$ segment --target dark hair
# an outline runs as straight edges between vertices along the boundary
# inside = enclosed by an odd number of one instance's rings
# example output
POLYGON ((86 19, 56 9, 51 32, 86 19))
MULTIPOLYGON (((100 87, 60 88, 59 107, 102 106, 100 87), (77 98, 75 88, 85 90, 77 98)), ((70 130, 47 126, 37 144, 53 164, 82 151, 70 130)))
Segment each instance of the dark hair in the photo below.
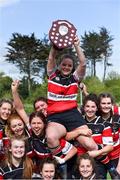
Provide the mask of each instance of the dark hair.
POLYGON ((98 97, 98 104, 100 104, 102 98, 110 98, 113 105, 114 101, 114 99, 112 95, 109 93, 105 93, 107 92, 103 93, 100 93, 98 97))
POLYGON ((60 65, 62 61, 67 58, 71 59, 73 63, 73 65, 72 74, 75 70, 75 59, 72 55, 68 54, 65 54, 61 56, 59 62, 60 65))
POLYGON ((86 105, 87 101, 93 101, 96 105, 98 108, 98 99, 96 94, 92 93, 91 93, 85 97, 83 101, 83 107, 86 105))
POLYGON ((93 168, 93 173, 96 173, 95 162, 94 158, 89 155, 88 153, 84 153, 84 154, 78 156, 76 166, 77 176, 80 176, 79 167, 80 164, 83 159, 88 160, 89 160, 93 168))
POLYGON ((90 160, 90 161, 92 165, 93 169, 95 169, 95 163, 94 158, 89 155, 88 153, 85 153, 81 155, 79 157, 78 155, 77 162, 78 167, 79 166, 82 159, 86 159, 90 160))
POLYGON ((32 119, 35 117, 39 117, 45 125, 47 123, 46 118, 42 112, 32 112, 29 117, 29 121, 31 124, 32 119))
POLYGON ((44 128, 42 134, 41 132, 41 136, 45 134, 45 131, 47 123, 46 118, 42 112, 32 112, 29 117, 29 119, 30 125, 32 120, 34 117, 39 117, 42 121, 44 125, 44 128))
POLYGON ((58 163, 55 158, 51 156, 52 157, 48 157, 42 160, 42 162, 40 164, 40 174, 43 168, 44 164, 53 164, 55 168, 55 174, 54 179, 62 179, 61 175, 58 169, 58 163))
MULTIPOLYGON (((88 94, 90 95, 85 96, 84 101, 83 99, 83 104, 81 110, 82 110, 82 114, 85 114, 84 109, 85 106, 88 101, 91 101, 95 103, 98 109, 98 98, 96 94, 92 93, 88 94)), ((97 110, 96 115, 98 115, 98 111, 97 110)))
MULTIPOLYGON (((110 93, 104 92, 105 93, 100 93, 98 97, 98 102, 99 114, 101 115, 102 114, 100 106, 101 100, 104 98, 110 98, 111 99, 111 103, 114 104, 114 99, 112 95, 110 93)), ((112 108, 110 112, 111 116, 113 115, 112 108)))
POLYGON ((33 103, 34 108, 35 110, 35 105, 38 101, 42 101, 46 103, 47 103, 47 98, 41 96, 37 98, 36 98, 33 103))

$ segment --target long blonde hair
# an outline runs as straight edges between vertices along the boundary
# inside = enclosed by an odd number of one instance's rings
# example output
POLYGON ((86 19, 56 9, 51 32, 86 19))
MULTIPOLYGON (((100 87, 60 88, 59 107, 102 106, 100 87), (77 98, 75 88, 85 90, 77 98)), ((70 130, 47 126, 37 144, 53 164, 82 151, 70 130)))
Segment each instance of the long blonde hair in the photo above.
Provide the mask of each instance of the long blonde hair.
MULTIPOLYGON (((26 151, 27 142, 26 138, 12 137, 10 140, 10 142, 9 147, 10 145, 9 150, 11 147, 11 145, 14 140, 23 141, 25 145, 25 153, 21 160, 23 163, 23 177, 22 175, 23 179, 32 179, 33 165, 33 164, 32 160, 28 157, 27 158, 26 151)), ((8 165, 9 163, 9 166, 12 166, 12 154, 8 149, 6 153, 6 157, 5 164, 8 165)))

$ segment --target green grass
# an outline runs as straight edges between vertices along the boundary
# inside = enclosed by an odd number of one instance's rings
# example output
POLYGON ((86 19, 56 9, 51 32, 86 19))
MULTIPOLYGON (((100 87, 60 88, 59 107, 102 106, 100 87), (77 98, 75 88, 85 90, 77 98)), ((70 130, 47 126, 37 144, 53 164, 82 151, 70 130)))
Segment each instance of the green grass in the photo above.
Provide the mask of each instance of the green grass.
POLYGON ((108 172, 107 176, 107 180, 111 180, 110 174, 108 172))

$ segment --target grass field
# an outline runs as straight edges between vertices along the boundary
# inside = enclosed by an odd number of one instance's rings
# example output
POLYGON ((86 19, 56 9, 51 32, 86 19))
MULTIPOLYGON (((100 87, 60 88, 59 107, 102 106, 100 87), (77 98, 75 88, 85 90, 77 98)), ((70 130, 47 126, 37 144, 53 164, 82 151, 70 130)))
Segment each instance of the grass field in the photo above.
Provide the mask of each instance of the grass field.
POLYGON ((107 180, 111 180, 111 178, 108 172, 107 176, 107 180))

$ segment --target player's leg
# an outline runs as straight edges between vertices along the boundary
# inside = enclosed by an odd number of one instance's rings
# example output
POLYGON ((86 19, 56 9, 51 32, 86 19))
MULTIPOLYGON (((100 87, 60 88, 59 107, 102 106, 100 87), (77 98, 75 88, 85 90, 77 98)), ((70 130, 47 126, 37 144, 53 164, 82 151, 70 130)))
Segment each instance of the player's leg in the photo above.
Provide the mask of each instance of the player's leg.
POLYGON ((59 145, 60 141, 59 143, 60 138, 65 136, 66 134, 66 128, 62 125, 58 123, 53 122, 49 122, 47 127, 46 130, 46 134, 48 146, 51 148, 55 148, 55 147, 59 146, 59 145))
MULTIPOLYGON (((98 148, 98 146, 93 139, 92 136, 87 136, 81 135, 77 137, 76 140, 86 149, 90 151, 93 150, 97 150, 98 148)), ((84 125, 79 127, 81 129, 85 128, 84 129, 88 128, 87 125, 84 125)))

